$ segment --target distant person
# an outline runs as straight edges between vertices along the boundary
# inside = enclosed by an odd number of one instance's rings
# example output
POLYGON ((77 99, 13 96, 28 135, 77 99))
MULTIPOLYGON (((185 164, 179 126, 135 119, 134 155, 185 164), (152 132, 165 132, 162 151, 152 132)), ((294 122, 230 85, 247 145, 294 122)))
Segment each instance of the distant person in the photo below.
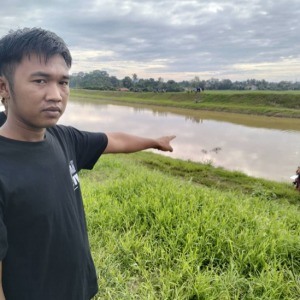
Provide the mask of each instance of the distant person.
POLYGON ((2 98, 1 103, 2 101, 2 103, 5 108, 5 110, 1 112, 0 113, 0 127, 6 122, 7 116, 7 106, 5 98, 2 98))
POLYGON ((295 179, 294 184, 297 186, 295 187, 299 192, 300 195, 300 167, 299 165, 296 171, 296 175, 297 175, 299 176, 295 179))
POLYGON ((86 222, 78 174, 81 169, 92 169, 101 155, 108 153, 127 153, 153 148, 163 151, 173 151, 170 143, 176 136, 168 136, 155 139, 139 137, 122 133, 93 133, 78 130, 72 127, 55 125, 64 113, 69 95, 69 73, 72 63, 72 57, 64 41, 52 32, 34 28, 29 28, 10 32, 0 40, 0 97, 5 98, 8 110, 7 120, 0 129, 0 282, 0 300, 88 300, 94 297, 98 290, 97 277, 89 245, 86 222))

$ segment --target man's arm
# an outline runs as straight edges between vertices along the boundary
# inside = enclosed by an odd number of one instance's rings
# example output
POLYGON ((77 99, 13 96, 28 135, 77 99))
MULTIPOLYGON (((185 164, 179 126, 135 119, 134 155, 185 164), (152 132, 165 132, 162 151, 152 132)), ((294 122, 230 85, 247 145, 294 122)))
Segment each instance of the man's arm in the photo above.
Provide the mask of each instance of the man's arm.
POLYGON ((168 151, 172 152, 173 148, 170 145, 170 141, 174 139, 177 136, 167 136, 156 139, 143 138, 136 136, 123 133, 107 133, 108 144, 104 152, 105 154, 110 153, 130 153, 152 148, 157 149, 163 151, 168 151))
POLYGON ((0 262, 0 300, 5 300, 5 299, 2 287, 2 262, 0 262))

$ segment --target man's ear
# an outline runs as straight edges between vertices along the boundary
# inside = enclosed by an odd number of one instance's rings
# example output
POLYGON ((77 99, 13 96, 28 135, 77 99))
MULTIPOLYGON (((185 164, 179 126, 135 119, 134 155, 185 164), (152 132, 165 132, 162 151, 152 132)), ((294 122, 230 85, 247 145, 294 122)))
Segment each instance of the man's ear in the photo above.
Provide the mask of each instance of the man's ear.
POLYGON ((9 99, 10 97, 9 83, 8 82, 6 78, 2 76, 0 76, 0 95, 2 98, 9 99))

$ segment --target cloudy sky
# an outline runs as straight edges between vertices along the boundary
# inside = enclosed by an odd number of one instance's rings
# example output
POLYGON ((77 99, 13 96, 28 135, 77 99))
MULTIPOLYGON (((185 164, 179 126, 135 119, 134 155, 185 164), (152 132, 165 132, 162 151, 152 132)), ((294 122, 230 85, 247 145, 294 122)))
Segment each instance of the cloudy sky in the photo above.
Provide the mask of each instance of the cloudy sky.
POLYGON ((74 61, 71 72, 83 71, 87 72, 96 69, 105 70, 119 78, 137 73, 140 78, 161 77, 165 79, 188 80, 198 75, 201 79, 218 78, 228 78, 232 80, 245 80, 249 78, 264 79, 271 81, 287 80, 291 81, 300 80, 300 0, 203 0, 63 0, 55 1, 21 0, 0 0, 1 9, 0 36, 4 35, 11 29, 27 27, 41 27, 55 32, 65 40, 71 51, 74 61))

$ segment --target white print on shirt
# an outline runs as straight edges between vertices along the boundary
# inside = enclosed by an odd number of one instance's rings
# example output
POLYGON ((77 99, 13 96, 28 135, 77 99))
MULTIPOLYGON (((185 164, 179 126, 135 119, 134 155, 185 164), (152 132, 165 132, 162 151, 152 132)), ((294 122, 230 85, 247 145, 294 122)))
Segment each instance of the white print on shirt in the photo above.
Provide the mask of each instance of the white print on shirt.
POLYGON ((72 179, 74 191, 75 190, 78 188, 79 184, 79 178, 73 162, 73 160, 71 160, 69 164, 70 175, 72 179))

